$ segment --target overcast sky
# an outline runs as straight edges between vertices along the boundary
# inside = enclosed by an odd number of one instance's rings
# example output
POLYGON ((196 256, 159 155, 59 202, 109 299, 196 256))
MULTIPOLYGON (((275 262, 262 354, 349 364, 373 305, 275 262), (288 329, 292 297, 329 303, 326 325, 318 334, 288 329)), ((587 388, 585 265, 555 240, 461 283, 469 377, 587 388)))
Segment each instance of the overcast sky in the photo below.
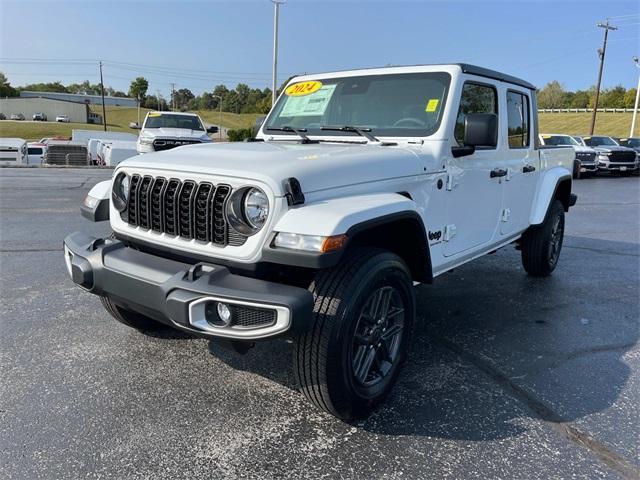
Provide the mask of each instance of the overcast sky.
MULTIPOLYGON (((639 70, 633 66, 632 57, 640 54, 640 1, 502 1, 498 2, 468 1, 326 1, 290 0, 281 8, 279 82, 293 74, 388 65, 459 62, 469 62, 520 76, 539 86, 557 78, 569 89, 584 89, 596 83, 598 61, 597 50, 602 44, 603 30, 595 25, 609 16, 620 29, 610 32, 603 86, 636 86, 639 70)), ((0 67, 14 86, 41 81, 81 82, 85 78, 96 84, 99 80, 97 61, 104 60, 105 83, 125 92, 133 77, 141 75, 150 80, 150 91, 160 90, 166 95, 172 83, 199 93, 221 83, 233 87, 240 82, 262 88, 271 84, 273 4, 268 0, 222 2, 213 0, 163 2, 155 0, 101 1, 95 0, 0 0, 0 67)))

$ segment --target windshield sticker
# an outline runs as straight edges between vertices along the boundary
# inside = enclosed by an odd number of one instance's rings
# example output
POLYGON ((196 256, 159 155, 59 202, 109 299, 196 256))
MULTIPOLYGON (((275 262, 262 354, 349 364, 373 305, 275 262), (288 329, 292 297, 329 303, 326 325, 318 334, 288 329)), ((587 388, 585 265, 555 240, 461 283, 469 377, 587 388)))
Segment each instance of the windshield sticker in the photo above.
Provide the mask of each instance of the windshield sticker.
POLYGON ((427 104, 425 110, 427 112, 435 112, 437 108, 439 103, 439 99, 430 99, 427 104))
POLYGON ((321 89, 322 85, 321 81, 307 81, 293 84, 286 88, 285 93, 288 96, 303 96, 311 94, 321 89))
POLYGON ((541 136, 543 139, 547 139, 552 138, 552 136, 548 134, 545 134, 541 136))
POLYGON ((289 96, 282 110, 279 115, 281 117, 316 116, 323 116, 335 89, 336 84, 330 85, 325 85, 321 88, 312 94, 306 94, 303 96, 289 96))
POLYGON ((151 117, 160 117, 161 115, 161 113, 156 112, 154 113, 149 113, 148 116, 151 117))

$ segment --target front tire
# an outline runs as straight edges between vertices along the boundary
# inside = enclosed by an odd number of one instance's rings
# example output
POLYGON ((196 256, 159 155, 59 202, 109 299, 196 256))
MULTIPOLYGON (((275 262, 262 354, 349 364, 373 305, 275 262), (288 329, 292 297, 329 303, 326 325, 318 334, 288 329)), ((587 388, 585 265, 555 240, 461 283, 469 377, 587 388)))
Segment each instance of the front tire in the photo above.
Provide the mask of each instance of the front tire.
POLYGON ((403 260, 393 253, 371 248, 354 250, 338 267, 320 272, 309 287, 315 298, 312 325, 309 330, 296 338, 294 344, 294 373, 303 393, 312 404, 339 418, 346 420, 366 417, 382 402, 396 381, 410 344, 411 332, 415 315, 415 300, 410 272, 403 260))
POLYGON ((544 277, 550 275, 556 267, 560 254, 563 243, 564 233, 564 206, 559 200, 555 199, 550 206, 549 210, 544 221, 541 225, 531 227, 523 234, 521 244, 522 260, 523 266, 529 275, 540 277, 544 277))
POLYGON ((131 328, 133 328, 143 333, 150 332, 155 332, 171 328, 148 317, 115 304, 110 298, 101 296, 100 300, 107 312, 119 322, 131 328))

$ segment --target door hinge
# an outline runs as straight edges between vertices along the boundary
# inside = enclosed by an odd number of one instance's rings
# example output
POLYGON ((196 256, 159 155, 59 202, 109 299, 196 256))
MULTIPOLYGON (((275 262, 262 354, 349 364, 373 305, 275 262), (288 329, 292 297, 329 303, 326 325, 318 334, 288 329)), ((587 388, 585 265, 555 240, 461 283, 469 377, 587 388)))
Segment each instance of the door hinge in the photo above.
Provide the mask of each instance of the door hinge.
POLYGON ((452 190, 454 186, 453 175, 451 174, 447 174, 446 181, 446 189, 447 191, 451 191, 452 190))
POLYGON ((507 222, 511 214, 510 209, 506 208, 507 209, 503 209, 501 213, 501 221, 503 222, 507 222))
POLYGON ((457 229, 455 224, 453 224, 445 226, 443 237, 443 241, 450 241, 456 234, 457 229))

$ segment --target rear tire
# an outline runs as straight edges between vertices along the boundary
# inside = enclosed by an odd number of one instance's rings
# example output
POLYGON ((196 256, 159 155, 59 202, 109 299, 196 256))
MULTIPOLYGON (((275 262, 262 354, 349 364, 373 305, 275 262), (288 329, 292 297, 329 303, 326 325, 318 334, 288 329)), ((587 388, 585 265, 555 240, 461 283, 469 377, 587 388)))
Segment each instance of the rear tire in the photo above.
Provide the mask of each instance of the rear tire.
POLYGON ((107 297, 99 297, 106 311, 119 322, 131 328, 133 328, 143 333, 148 332, 155 332, 169 329, 171 328, 146 316, 127 309, 116 304, 110 299, 107 297))
POLYGON ((366 417, 382 402, 396 381, 410 344, 411 332, 415 314, 415 300, 410 272, 403 260, 393 253, 373 248, 363 248, 352 251, 337 267, 319 272, 309 288, 315 299, 312 327, 295 339, 293 357, 295 375, 302 392, 312 404, 339 418, 346 420, 366 417))
POLYGON ((531 227, 522 235, 521 248, 523 266, 529 275, 540 277, 544 277, 550 275, 556 267, 558 262, 563 242, 564 234, 564 206, 559 200, 555 199, 550 206, 545 219, 541 225, 531 227))

